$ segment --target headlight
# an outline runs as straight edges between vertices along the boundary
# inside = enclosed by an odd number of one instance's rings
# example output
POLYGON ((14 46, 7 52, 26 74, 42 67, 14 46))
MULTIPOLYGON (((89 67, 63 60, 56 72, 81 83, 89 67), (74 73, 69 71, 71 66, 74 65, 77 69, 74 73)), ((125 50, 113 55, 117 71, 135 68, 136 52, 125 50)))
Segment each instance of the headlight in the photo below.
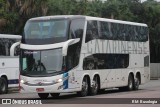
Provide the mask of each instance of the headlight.
POLYGON ((20 84, 21 82, 23 85, 24 81, 25 80, 20 80, 20 84))
POLYGON ((21 83, 23 84, 27 82, 24 80, 20 80, 20 84, 21 83))
POLYGON ((55 79, 57 80, 53 81, 55 84, 58 83, 62 82, 68 79, 68 77, 64 77, 66 78, 55 79))
POLYGON ((61 78, 56 80, 52 82, 54 82, 54 84, 56 84, 64 81, 63 80, 63 79, 61 78))
POLYGON ((58 83, 63 81, 63 79, 58 79, 57 81, 58 83))

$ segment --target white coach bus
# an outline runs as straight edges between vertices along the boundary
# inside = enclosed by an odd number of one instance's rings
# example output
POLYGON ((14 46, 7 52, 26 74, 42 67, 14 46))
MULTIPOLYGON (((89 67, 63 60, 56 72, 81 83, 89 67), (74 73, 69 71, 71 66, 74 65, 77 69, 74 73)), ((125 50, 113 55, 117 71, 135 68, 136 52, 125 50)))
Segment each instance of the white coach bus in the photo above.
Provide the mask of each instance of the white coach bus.
POLYGON ((123 21, 93 17, 86 16, 70 15, 64 16, 50 16, 34 18, 28 20, 24 28, 24 34, 22 37, 22 42, 20 45, 21 50, 20 57, 20 93, 30 93, 34 92, 38 94, 40 98, 47 98, 49 94, 53 97, 58 97, 60 93, 71 92, 77 92, 79 96, 94 95, 99 91, 103 91, 107 88, 117 87, 121 89, 133 90, 137 90, 140 84, 145 83, 150 80, 149 57, 149 51, 148 28, 146 24, 123 21))
POLYGON ((19 56, 20 50, 18 46, 19 45, 21 40, 21 36, 19 35, 12 35, 4 34, 0 34, 0 94, 4 94, 8 92, 8 88, 10 88, 17 87, 18 89, 19 83, 18 85, 19 81, 19 56))

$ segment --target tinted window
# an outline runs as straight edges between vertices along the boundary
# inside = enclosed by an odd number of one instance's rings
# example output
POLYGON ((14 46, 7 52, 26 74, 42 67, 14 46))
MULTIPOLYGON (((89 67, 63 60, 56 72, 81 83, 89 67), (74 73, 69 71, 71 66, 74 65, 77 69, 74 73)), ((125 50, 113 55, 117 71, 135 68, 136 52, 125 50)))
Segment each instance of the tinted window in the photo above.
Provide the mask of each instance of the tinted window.
POLYGON ((39 76, 44 76, 48 75, 49 76, 53 74, 60 73, 62 70, 62 60, 63 62, 62 50, 60 47, 59 49, 47 50, 39 51, 35 51, 21 50, 21 73, 22 75, 39 76))
POLYGON ((123 68, 127 68, 129 65, 129 54, 93 54, 93 55, 86 57, 83 61, 83 69, 87 70, 96 69, 114 69, 123 68))
POLYGON ((99 39, 114 40, 130 41, 137 41, 144 42, 148 40, 148 32, 147 27, 139 26, 129 25, 117 23, 105 22, 100 21, 99 24, 100 22, 100 34, 99 39))
POLYGON ((38 45, 45 44, 49 44, 63 42, 67 40, 68 36, 67 33, 68 35, 68 23, 69 21, 65 19, 54 19, 50 20, 51 19, 47 20, 32 20, 27 22, 24 28, 24 34, 22 39, 22 43, 38 45))
POLYGON ((15 48, 14 55, 15 56, 19 56, 20 54, 20 46, 18 46, 15 48))
POLYGON ((2 56, 6 56, 7 55, 6 51, 5 40, 4 39, 0 39, 0 55, 2 56))
POLYGON ((80 41, 77 43, 69 46, 67 56, 67 69, 69 70, 75 67, 79 64, 80 52, 81 48, 81 44, 83 36, 84 25, 85 21, 84 19, 75 19, 71 21, 71 24, 69 37, 71 39, 77 38, 80 38, 80 41))
POLYGON ((101 37, 99 38, 104 39, 112 39, 112 34, 110 30, 110 23, 106 22, 100 22, 100 29, 101 27, 100 31, 100 35, 101 37))
POLYGON ((87 42, 97 38, 99 38, 98 33, 98 26, 97 21, 88 21, 87 24, 86 38, 85 42, 87 42))
POLYGON ((69 38, 72 39, 77 38, 81 38, 82 39, 84 27, 85 20, 81 19, 75 19, 71 21, 70 29, 70 33, 69 38))
POLYGON ((42 21, 31 21, 27 22, 27 23, 24 30, 26 31, 24 31, 25 33, 25 38, 28 39, 38 39, 47 38, 60 37, 64 37, 66 36, 67 24, 68 21, 66 20, 49 20, 45 21, 41 20, 42 21))
POLYGON ((145 56, 147 57, 144 57, 144 67, 149 67, 149 56, 145 56))
POLYGON ((69 46, 67 56, 67 69, 69 70, 75 67, 79 64, 80 53, 81 47, 80 42, 77 43, 69 46))
MULTIPOLYGON (((16 42, 17 42, 19 41, 15 39, 1 38, 0 39, 0 55, 3 56, 9 56, 10 54, 10 49, 12 45, 16 42)), ((18 50, 14 53, 16 53, 17 56, 19 50, 18 50)))

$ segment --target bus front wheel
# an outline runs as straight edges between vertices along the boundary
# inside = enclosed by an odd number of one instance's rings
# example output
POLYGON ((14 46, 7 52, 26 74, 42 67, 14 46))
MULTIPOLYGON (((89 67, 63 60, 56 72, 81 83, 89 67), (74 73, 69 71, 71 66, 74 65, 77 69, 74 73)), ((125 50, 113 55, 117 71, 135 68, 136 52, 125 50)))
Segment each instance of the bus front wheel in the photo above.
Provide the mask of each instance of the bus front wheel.
POLYGON ((38 93, 38 95, 41 99, 45 99, 48 98, 49 94, 50 93, 38 93))
POLYGON ((87 96, 88 95, 88 91, 89 87, 88 89, 89 86, 87 77, 84 77, 82 83, 82 88, 80 92, 77 92, 78 96, 83 97, 87 96))
POLYGON ((0 94, 6 94, 8 91, 8 87, 7 80, 3 77, 1 77, 0 80, 0 94))

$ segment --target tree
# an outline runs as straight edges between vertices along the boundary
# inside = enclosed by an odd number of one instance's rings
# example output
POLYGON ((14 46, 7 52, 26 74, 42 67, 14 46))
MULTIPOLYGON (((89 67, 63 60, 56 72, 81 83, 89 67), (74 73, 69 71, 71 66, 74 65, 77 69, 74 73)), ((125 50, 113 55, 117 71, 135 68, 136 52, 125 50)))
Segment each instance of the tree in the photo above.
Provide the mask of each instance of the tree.
POLYGON ((47 14, 48 6, 47 8, 47 4, 46 6, 47 0, 0 0, 0 5, 2 5, 2 7, 0 9, 0 15, 1 13, 0 22, 0 33, 5 33, 18 34, 22 34, 22 32, 24 25, 29 18, 39 16, 43 16, 47 14))
POLYGON ((102 1, 98 0, 95 0, 91 2, 88 2, 88 6, 86 10, 86 13, 84 14, 91 16, 102 17, 102 13, 103 5, 102 1))
POLYGON ((147 1, 142 4, 144 8, 145 12, 143 14, 143 22, 147 23, 148 27, 149 25, 150 35, 150 44, 151 58, 151 62, 160 62, 160 38, 159 34, 160 36, 160 31, 159 26, 160 28, 160 3, 157 2, 153 0, 149 0, 147 1))
POLYGON ((19 3, 21 3, 21 7, 19 13, 20 11, 20 14, 28 17, 41 16, 45 16, 47 13, 48 8, 46 4, 47 0, 18 0, 19 3))

